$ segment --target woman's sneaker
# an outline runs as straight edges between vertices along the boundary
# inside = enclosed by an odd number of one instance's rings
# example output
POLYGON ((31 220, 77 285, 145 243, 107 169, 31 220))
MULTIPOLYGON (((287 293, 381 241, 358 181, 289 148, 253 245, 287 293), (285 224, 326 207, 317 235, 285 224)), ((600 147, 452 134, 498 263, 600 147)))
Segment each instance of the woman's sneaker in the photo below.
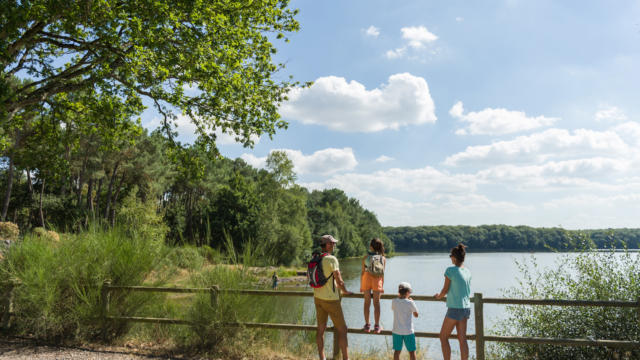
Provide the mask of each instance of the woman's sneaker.
POLYGON ((375 324, 374 329, 374 333, 378 334, 382 331, 382 327, 378 324, 375 324))
POLYGON ((371 325, 368 323, 366 323, 363 328, 362 330, 368 333, 368 331, 369 333, 371 329, 371 325))

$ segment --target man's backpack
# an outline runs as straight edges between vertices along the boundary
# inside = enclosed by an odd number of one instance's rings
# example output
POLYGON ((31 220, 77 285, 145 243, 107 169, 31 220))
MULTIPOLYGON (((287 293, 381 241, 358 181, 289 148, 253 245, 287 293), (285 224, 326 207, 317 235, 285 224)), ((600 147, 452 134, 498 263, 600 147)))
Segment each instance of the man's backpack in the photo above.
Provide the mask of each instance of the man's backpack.
POLYGON ((333 275, 333 273, 327 277, 324 274, 322 266, 322 261, 324 257, 328 255, 328 253, 323 253, 321 254, 314 254, 312 260, 308 263, 307 276, 309 281, 309 285, 314 288, 319 288, 325 285, 333 275))
POLYGON ((370 259, 368 266, 366 270, 371 274, 374 276, 383 276, 384 274, 384 259, 383 255, 378 254, 374 254, 369 256, 369 261, 370 259))

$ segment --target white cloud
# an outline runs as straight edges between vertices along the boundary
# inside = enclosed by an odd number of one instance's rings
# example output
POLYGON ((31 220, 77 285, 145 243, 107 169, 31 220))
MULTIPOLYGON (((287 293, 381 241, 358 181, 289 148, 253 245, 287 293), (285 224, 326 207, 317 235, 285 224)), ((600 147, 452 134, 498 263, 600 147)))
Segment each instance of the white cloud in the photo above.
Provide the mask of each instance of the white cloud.
POLYGON ((418 49, 423 48, 428 44, 438 39, 436 35, 430 32, 426 27, 422 26, 418 26, 416 27, 405 27, 401 29, 402 34, 402 38, 408 41, 408 46, 418 49))
POLYGON ((425 26, 415 26, 413 27, 405 27, 401 28, 402 38, 404 41, 404 45, 392 50, 388 50, 385 54, 386 57, 390 59, 395 59, 403 57, 408 54, 408 49, 412 49, 414 51, 424 51, 431 43, 435 42, 438 38, 435 34, 431 33, 425 26))
POLYGON ((372 25, 368 28, 363 30, 367 36, 377 38, 380 34, 379 28, 376 27, 372 25))
POLYGON ((627 116, 622 110, 615 106, 611 106, 600 110, 596 112, 595 117, 596 121, 623 121, 627 120, 627 116))
POLYGON ((578 157, 601 156, 605 155, 618 156, 629 155, 633 151, 618 134, 611 130, 603 131, 596 131, 584 129, 579 129, 572 132, 564 129, 549 129, 545 131, 527 136, 519 136, 512 140, 494 142, 489 145, 469 146, 463 151, 449 156, 444 160, 445 165, 453 166, 504 163, 541 162, 550 158, 565 159, 578 157))
POLYGON ((375 161, 378 162, 382 163, 394 160, 394 159, 395 158, 384 155, 379 156, 375 161))
MULTIPOLYGON (((178 133, 176 140, 182 143, 191 144, 197 139, 197 127, 188 115, 178 115, 173 123, 172 129, 178 133)), ((219 128, 213 132, 216 136, 216 145, 223 145, 242 144, 235 139, 240 137, 232 131, 234 130, 228 129, 225 133, 219 128)), ((157 117, 142 125, 149 130, 154 130, 158 128, 162 125, 162 120, 157 117)), ((251 135, 251 140, 257 145, 260 141, 260 137, 256 135, 251 135)))
POLYGON ((463 22, 464 20, 464 18, 462 17, 457 17, 455 18, 456 22, 463 22))
MULTIPOLYGON (((345 148, 341 149, 333 148, 329 148, 317 151, 310 155, 304 155, 300 150, 284 149, 275 149, 270 151, 281 151, 285 152, 294 165, 294 171, 300 175, 310 174, 329 175, 340 172, 354 169, 357 165, 357 161, 351 148, 345 148)), ((257 157, 252 154, 245 153, 239 156, 249 164, 255 167, 262 168, 266 167, 266 161, 267 157, 257 157)))
POLYGON ((481 111, 464 113, 463 103, 459 100, 449 111, 451 116, 469 124, 466 128, 456 130, 456 134, 461 135, 501 135, 524 131, 546 126, 553 124, 559 118, 554 118, 542 116, 532 117, 527 117, 525 113, 521 111, 513 111, 502 108, 487 108, 481 111))
POLYGON ((336 131, 347 132, 374 132, 389 129, 397 129, 403 126, 436 122, 435 108, 426 79, 406 73, 401 73, 390 76, 387 84, 368 90, 361 84, 354 80, 347 82, 345 78, 332 76, 318 78, 310 88, 298 88, 293 90, 289 96, 290 100, 281 106, 281 114, 286 118, 299 121, 305 124, 313 124, 322 125, 336 131))

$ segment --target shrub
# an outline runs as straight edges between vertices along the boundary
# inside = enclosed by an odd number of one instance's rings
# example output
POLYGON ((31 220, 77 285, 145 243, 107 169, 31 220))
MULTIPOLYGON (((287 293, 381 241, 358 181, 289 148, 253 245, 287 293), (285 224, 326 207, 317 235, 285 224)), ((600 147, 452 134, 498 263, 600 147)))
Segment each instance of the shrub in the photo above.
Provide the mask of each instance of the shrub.
MULTIPOLYGON (((510 297, 527 298, 598 300, 615 300, 636 301, 640 293, 640 255, 628 251, 618 252, 614 249, 604 252, 588 249, 580 253, 568 254, 560 259, 555 269, 539 269, 534 260, 518 264, 522 275, 519 286, 508 290, 506 295, 510 297)), ((500 334, 533 337, 605 339, 617 340, 640 341, 640 326, 635 308, 523 306, 508 306, 507 311, 508 317, 496 328, 500 334)), ((573 360, 590 359, 640 359, 640 350, 618 350, 606 347, 568 347, 544 345, 501 344, 493 347, 493 351, 498 358, 513 359, 569 359, 573 360)))
POLYGON ((146 238, 156 240, 164 240, 169 228, 164 222, 161 214, 158 213, 157 206, 153 200, 141 201, 137 196, 137 187, 134 187, 127 196, 123 199, 116 217, 116 221, 121 228, 132 234, 146 238))
MULTIPOLYGON (((139 285, 161 262, 162 242, 134 236, 127 236, 125 232, 117 229, 106 231, 93 228, 86 232, 72 236, 54 247, 45 237, 29 236, 8 250, 5 262, 0 263, 0 278, 16 277, 22 284, 15 291, 15 307, 17 315, 14 321, 16 334, 30 334, 38 338, 53 340, 67 340, 96 339, 104 328, 108 337, 116 337, 124 333, 129 326, 121 322, 101 322, 100 290, 104 280, 109 279, 115 285, 139 285)), ((130 315, 153 299, 147 294, 139 293, 113 292, 110 299, 111 312, 115 315, 130 315)))
POLYGON ((18 226, 14 223, 10 222, 0 222, 0 240, 4 240, 15 241, 18 239, 19 235, 19 230, 18 226))
POLYGON ((200 269, 204 264, 205 259, 201 252, 197 247, 188 245, 178 246, 169 248, 168 251, 167 258, 169 262, 179 268, 191 270, 200 269))

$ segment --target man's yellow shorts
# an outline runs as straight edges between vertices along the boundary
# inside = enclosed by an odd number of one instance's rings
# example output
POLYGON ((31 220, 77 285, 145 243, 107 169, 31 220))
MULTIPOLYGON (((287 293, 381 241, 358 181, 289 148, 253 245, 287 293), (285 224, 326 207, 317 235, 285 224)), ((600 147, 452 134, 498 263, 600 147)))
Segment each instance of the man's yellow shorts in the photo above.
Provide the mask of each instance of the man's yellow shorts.
POLYGON ((314 301, 316 309, 317 325, 326 325, 329 317, 331 317, 334 327, 338 328, 342 327, 346 327, 346 323, 344 317, 341 305, 340 300, 325 300, 319 299, 314 297, 314 301))

